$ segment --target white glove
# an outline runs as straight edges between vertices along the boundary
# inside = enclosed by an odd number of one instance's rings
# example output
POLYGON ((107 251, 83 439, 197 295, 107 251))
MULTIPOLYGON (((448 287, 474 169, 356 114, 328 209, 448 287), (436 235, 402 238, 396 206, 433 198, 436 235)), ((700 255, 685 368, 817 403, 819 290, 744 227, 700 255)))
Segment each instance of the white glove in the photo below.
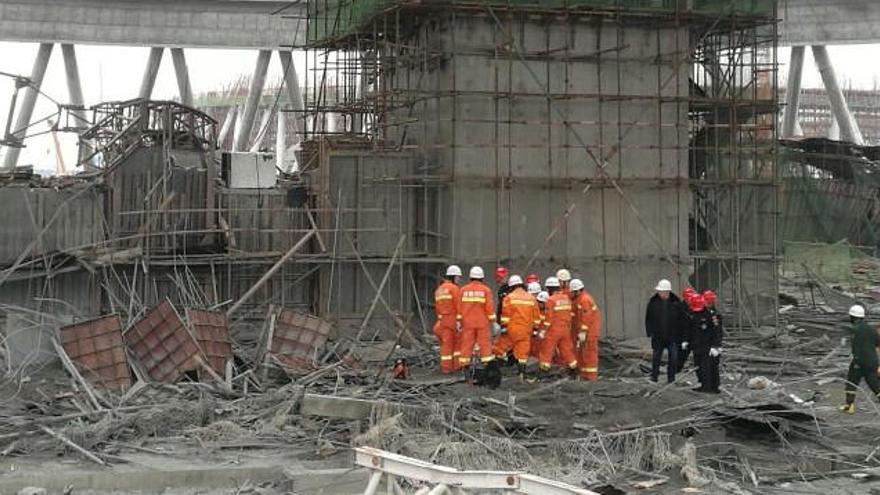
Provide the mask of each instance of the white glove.
POLYGON ((500 334, 504 334, 507 333, 507 328, 505 327, 500 327, 499 332, 500 334))
POLYGON ((577 339, 579 344, 583 344, 585 343, 587 338, 587 334, 584 332, 579 332, 578 335, 577 339))
POLYGON ((721 352, 721 349, 719 348, 710 348, 710 349, 709 353, 711 357, 716 357, 720 356, 721 352))
POLYGON ((500 333, 501 333, 501 329, 500 325, 496 322, 493 322, 493 333, 496 335, 500 333))
POLYGON ((681 349, 683 350, 687 350, 688 346, 689 346, 688 342, 682 342, 681 345, 681 349))
POLYGON ((544 339, 546 336, 546 332, 545 330, 541 330, 538 335, 539 339, 544 339))
POLYGON ((461 332, 462 326, 461 328, 461 323, 460 321, 456 321, 456 332, 461 332))

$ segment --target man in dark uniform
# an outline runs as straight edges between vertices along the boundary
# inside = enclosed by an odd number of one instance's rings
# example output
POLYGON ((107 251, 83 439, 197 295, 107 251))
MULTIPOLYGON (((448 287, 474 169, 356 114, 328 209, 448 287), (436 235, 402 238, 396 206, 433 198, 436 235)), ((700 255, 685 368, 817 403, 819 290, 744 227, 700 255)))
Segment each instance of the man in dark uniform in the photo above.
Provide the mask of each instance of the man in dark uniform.
POLYGON ((696 391, 716 394, 720 392, 720 360, 723 331, 719 318, 707 309, 703 295, 697 294, 692 297, 691 309, 693 313, 690 336, 690 346, 693 350, 695 360, 698 366, 697 374, 700 384, 696 391))
POLYGON ((880 343, 877 332, 866 323, 864 306, 854 305, 849 310, 850 319, 852 324, 850 328, 851 338, 852 359, 849 369, 845 388, 846 402, 840 409, 846 413, 851 414, 855 412, 855 401, 856 391, 863 378, 875 396, 880 398, 880 379, 878 379, 878 363, 877 348, 880 343))

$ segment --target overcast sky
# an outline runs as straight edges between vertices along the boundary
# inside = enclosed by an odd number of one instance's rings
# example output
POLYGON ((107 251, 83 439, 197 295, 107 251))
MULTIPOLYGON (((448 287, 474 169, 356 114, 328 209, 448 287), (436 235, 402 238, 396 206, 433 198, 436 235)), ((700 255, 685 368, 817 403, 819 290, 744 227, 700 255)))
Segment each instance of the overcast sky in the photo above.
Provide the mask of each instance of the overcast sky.
MULTIPOLYGON (((136 98, 149 48, 78 45, 77 52, 86 106, 103 101, 136 98)), ((186 53, 194 94, 220 89, 243 74, 250 74, 253 70, 257 54, 254 50, 220 50, 188 49, 186 53)), ((875 63, 880 45, 829 46, 833 63, 843 86, 864 89, 880 87, 880 67, 875 63)), ((29 76, 38 44, 0 43, 0 72, 29 76)), ((67 102, 67 91, 60 47, 55 46, 42 90, 57 101, 67 102)), ((52 141, 47 136, 31 141, 21 155, 20 164, 34 164, 40 169, 54 168, 56 161, 52 141)), ((175 98, 178 93, 170 53, 165 52, 153 96, 157 99, 175 98)), ((12 79, 0 76, 0 122, 5 123, 13 87, 12 79)), ((821 87, 821 79, 808 49, 803 82, 803 87, 821 87)), ((61 135, 61 139, 67 164, 74 163, 74 137, 61 135)), ((45 98, 40 98, 34 114, 36 120, 54 112, 55 106, 45 98)), ((790 50, 782 47, 779 51, 780 73, 780 84, 784 84, 790 50)), ((281 64, 273 54, 268 80, 277 81, 281 76, 281 64)), ((297 57, 301 81, 303 77, 302 57, 297 57)), ((48 127, 42 126, 33 131, 44 131, 48 127)))

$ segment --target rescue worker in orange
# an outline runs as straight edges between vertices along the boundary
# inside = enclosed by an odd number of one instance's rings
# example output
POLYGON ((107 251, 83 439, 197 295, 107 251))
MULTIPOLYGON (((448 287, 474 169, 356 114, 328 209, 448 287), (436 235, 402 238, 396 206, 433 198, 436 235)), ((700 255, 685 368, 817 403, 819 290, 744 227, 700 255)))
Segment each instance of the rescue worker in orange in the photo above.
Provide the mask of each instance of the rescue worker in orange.
POLYGON ((484 275, 483 269, 477 265, 470 269, 469 276, 470 282, 460 288, 459 304, 458 308, 461 319, 460 349, 461 353, 459 363, 462 368, 469 367, 475 344, 479 347, 480 360, 485 364, 494 361, 494 356, 492 352, 490 336, 490 326, 496 319, 494 302, 491 289, 483 283, 484 275))
POLYGON ((563 268, 558 270, 555 277, 559 280, 561 292, 563 292, 570 297, 570 282, 572 278, 571 274, 569 270, 563 268))
POLYGON ((577 361, 573 348, 570 330, 572 318, 572 304, 568 296, 561 290, 560 281, 555 277, 549 277, 544 285, 550 295, 546 303, 546 320, 544 324, 545 328, 538 336, 543 340, 539 354, 539 367, 543 374, 550 370, 554 354, 558 350, 561 361, 574 377, 577 372, 577 361))
POLYGON ((536 299, 524 289, 522 278, 518 275, 511 275, 507 281, 510 291, 504 299, 502 307, 501 324, 501 334, 495 341, 494 352, 496 359, 501 360, 505 359, 509 351, 513 350, 513 355, 516 360, 519 376, 524 380, 530 349, 531 330, 542 321, 536 299))
POLYGON ((546 303, 549 298, 549 294, 545 291, 539 291, 537 295, 535 296, 537 301, 540 315, 540 322, 533 328, 530 346, 530 357, 538 360, 543 340, 540 336, 541 333, 544 329, 544 324, 546 320, 546 303))
POLYGON ((582 379, 589 381, 595 381, 598 377, 598 343, 601 326, 601 315, 595 302, 591 295, 585 290, 583 282, 579 279, 572 279, 570 283, 571 296, 574 308, 573 328, 575 335, 579 374, 582 379))
POLYGON ((433 328, 434 333, 440 345, 440 365, 441 373, 448 374, 460 369, 459 361, 460 353, 458 346, 459 313, 458 308, 460 294, 458 284, 463 271, 456 265, 450 265, 446 271, 445 277, 435 291, 434 296, 434 305, 436 316, 436 321, 433 328))

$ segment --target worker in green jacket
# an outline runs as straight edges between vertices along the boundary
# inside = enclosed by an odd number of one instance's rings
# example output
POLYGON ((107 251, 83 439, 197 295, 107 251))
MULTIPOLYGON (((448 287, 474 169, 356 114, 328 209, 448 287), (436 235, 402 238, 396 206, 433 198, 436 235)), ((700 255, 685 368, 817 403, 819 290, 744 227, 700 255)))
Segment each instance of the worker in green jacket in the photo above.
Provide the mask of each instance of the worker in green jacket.
POLYGON ((852 360, 849 369, 845 388, 846 394, 846 404, 839 409, 844 412, 852 415, 855 411, 855 403, 856 391, 862 379, 864 379, 876 397, 880 398, 880 384, 878 364, 877 348, 880 344, 880 338, 875 330, 866 323, 864 306, 854 305, 849 310, 850 319, 852 324, 851 334, 852 360))

